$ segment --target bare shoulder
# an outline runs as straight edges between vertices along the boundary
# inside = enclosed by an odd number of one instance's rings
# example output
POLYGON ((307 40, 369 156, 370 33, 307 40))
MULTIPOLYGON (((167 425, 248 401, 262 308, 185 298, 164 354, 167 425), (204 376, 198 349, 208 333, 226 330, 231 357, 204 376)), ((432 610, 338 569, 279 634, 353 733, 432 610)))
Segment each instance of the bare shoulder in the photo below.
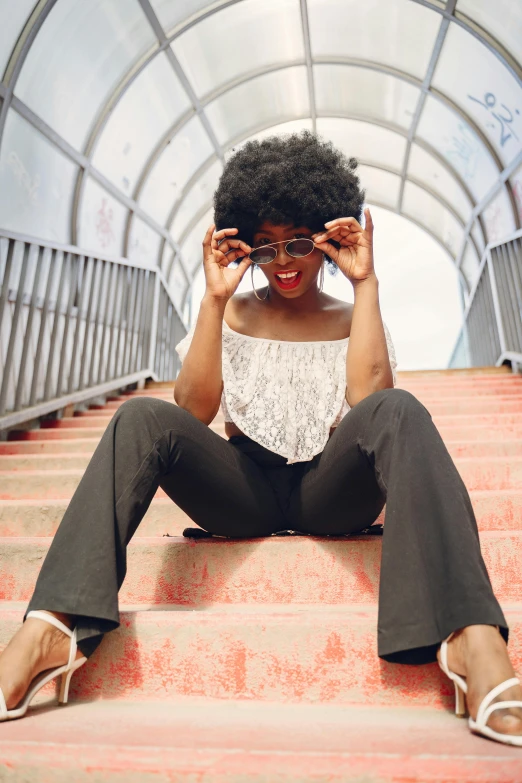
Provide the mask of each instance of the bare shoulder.
POLYGON ((327 321, 335 324, 349 337, 354 305, 349 302, 343 301, 329 295, 325 294, 324 307, 323 312, 327 321))
POLYGON ((229 327, 237 331, 248 334, 249 322, 254 314, 253 311, 257 311, 258 301, 252 292, 235 293, 227 303, 224 314, 225 320, 229 327))

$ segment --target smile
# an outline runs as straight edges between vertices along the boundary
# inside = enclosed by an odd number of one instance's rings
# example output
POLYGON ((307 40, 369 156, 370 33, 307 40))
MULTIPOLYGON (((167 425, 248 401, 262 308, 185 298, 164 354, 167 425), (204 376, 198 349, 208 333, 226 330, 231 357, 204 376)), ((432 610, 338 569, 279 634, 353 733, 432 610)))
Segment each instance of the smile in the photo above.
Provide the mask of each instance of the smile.
POLYGON ((277 273, 275 275, 276 281, 281 288, 285 289, 289 289, 294 288, 299 284, 302 274, 302 272, 298 270, 290 270, 292 271, 277 273))

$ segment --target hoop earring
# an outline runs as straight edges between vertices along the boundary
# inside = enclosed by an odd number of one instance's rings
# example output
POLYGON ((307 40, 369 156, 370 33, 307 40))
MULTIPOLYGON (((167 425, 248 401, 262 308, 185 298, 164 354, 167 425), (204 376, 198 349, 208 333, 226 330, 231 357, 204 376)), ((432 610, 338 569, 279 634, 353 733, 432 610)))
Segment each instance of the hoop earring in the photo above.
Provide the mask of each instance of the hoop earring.
POLYGON ((319 291, 321 292, 323 291, 324 277, 324 262, 321 266, 321 268, 319 278, 319 291))
POLYGON ((264 297, 259 296, 255 287, 254 280, 254 264, 252 264, 251 267, 251 276, 253 292, 258 300, 262 301, 266 300, 269 294, 269 287, 267 287, 267 291, 264 297))

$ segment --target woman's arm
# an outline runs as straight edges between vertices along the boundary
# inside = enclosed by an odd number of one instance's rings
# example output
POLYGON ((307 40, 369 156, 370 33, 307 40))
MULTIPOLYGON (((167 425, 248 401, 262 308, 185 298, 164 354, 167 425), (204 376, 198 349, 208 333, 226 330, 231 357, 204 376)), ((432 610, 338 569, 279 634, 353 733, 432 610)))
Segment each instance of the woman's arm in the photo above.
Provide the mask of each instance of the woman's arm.
POLYGON ((378 281, 374 274, 361 281, 354 283, 354 305, 346 360, 347 402, 352 407, 367 396, 380 389, 393 388, 393 379, 388 350, 379 304, 378 281))
POLYGON ((223 385, 222 376, 222 325, 226 305, 235 292, 246 270, 251 264, 250 259, 243 256, 251 251, 250 246, 233 236, 237 232, 237 228, 223 229, 213 234, 216 225, 212 224, 207 231, 203 243, 203 261, 206 283, 206 289, 190 346, 175 384, 174 399, 178 405, 206 424, 212 421, 219 408, 223 385), (228 268, 230 263, 240 257, 244 257, 234 269, 228 268))
POLYGON ((223 384, 222 379, 221 353, 222 349, 222 323, 226 303, 214 300, 205 296, 202 300, 194 334, 186 357, 175 383, 174 398, 177 404, 208 425, 214 418, 219 408, 223 384))
POLYGON ((373 254, 373 234, 374 226, 370 211, 367 207, 364 212, 366 220, 364 230, 354 217, 338 218, 325 223, 325 231, 312 235, 317 246, 331 257, 354 287, 354 305, 346 360, 347 402, 352 407, 371 393, 386 388, 393 388, 393 377, 379 303, 378 292, 378 282, 375 272, 373 254), (330 238, 341 246, 337 247, 329 242, 330 238))

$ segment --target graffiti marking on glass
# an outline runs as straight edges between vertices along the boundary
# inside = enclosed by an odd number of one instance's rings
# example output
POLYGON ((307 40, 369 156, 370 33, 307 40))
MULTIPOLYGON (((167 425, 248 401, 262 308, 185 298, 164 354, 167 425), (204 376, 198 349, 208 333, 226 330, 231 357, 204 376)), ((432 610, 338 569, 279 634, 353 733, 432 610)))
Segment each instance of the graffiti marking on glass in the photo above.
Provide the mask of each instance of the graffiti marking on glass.
MULTIPOLYGON (((512 127, 509 127, 515 118, 514 115, 520 115, 519 109, 515 109, 514 114, 503 102, 499 105, 505 114, 501 113, 497 107, 497 98, 492 92, 485 92, 483 101, 473 96, 468 94, 469 99, 479 104, 498 122, 500 131, 500 145, 503 147, 506 142, 513 138, 519 141, 518 137, 512 127)), ((492 121, 486 123, 486 126, 495 130, 496 126, 492 121)))
POLYGON ((102 205, 96 214, 96 230, 98 238, 102 247, 106 247, 110 245, 114 238, 114 233, 112 227, 113 215, 113 211, 112 207, 108 207, 108 201, 105 197, 102 201, 102 205))
POLYGON ((466 180, 470 180, 474 177, 476 172, 479 153, 479 147, 471 131, 462 123, 458 123, 458 131, 448 140, 449 144, 446 150, 446 157, 453 161, 457 167, 462 173, 466 180))
POLYGON ((15 178, 22 188, 27 197, 27 202, 36 205, 38 202, 38 189, 41 183, 40 175, 36 174, 33 180, 19 157, 15 151, 10 151, 7 162, 13 173, 15 178))

